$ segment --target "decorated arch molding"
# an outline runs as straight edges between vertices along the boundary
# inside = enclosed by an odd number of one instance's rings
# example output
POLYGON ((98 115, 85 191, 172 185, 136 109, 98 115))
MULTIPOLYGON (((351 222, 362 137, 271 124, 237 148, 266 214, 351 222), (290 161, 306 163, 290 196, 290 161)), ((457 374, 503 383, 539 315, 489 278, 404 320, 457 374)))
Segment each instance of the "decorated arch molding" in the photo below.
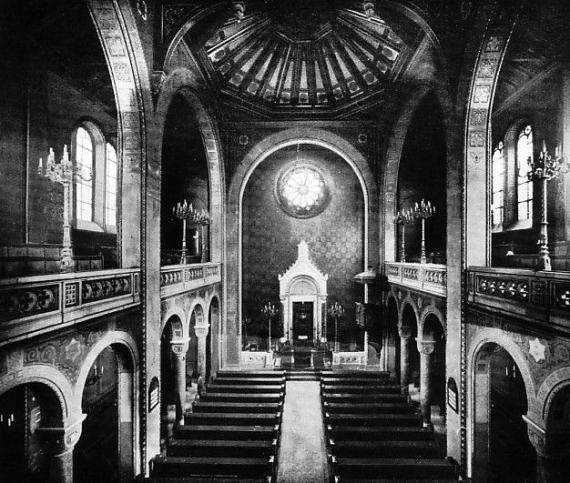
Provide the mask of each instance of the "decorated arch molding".
POLYGON ((68 421, 77 419, 80 415, 82 411, 74 411, 73 398, 73 390, 71 384, 64 374, 54 367, 44 364, 38 365, 23 366, 16 372, 10 372, 0 378, 0 396, 4 393, 19 386, 32 383, 38 383, 46 386, 53 392, 55 397, 59 402, 62 420, 59 422, 64 426, 68 421))
POLYGON ((490 343, 496 344, 506 350, 515 362, 522 376, 527 397, 528 414, 536 414, 537 404, 535 384, 528 361, 517 343, 504 331, 498 328, 485 328, 477 333, 474 338, 470 341, 470 348, 468 352, 467 360, 469 377, 469 397, 472 401, 474 386, 474 377, 477 358, 484 346, 490 343))
POLYGON ((539 387, 536 397, 537 401, 541 408, 539 415, 541 419, 539 422, 546 428, 549 418, 551 407, 559 391, 570 386, 570 367, 562 367, 549 374, 539 387))
POLYGON ((164 133, 164 128, 168 109, 173 98, 178 93, 185 98, 194 114, 204 145, 208 169, 210 204, 210 215, 211 219, 210 232, 211 243, 210 248, 210 254, 212 262, 218 262, 222 261, 223 243, 223 226, 224 220, 223 216, 224 198, 224 172, 218 130, 213 117, 204 105, 197 92, 193 88, 196 83, 196 77, 189 69, 179 68, 170 73, 162 85, 157 104, 155 117, 156 121, 153 136, 157 159, 162 159, 162 141, 164 133))
POLYGON ((89 371, 96 360, 103 350, 114 345, 119 345, 127 351, 130 360, 128 361, 131 365, 131 370, 126 371, 133 374, 133 383, 134 393, 136 394, 138 390, 137 375, 139 372, 139 359, 137 345, 135 341, 131 335, 122 331, 107 331, 91 348, 84 359, 74 389, 74 404, 81 409, 81 402, 85 385, 89 371))
POLYGON ((364 240, 364 270, 370 264, 375 264, 378 251, 378 230, 370 230, 369 226, 378 227, 378 199, 376 185, 372 172, 364 155, 344 138, 327 130, 314 128, 295 127, 268 136, 253 147, 245 156, 237 168, 230 184, 226 217, 226 231, 228 235, 226 243, 226 275, 224 291, 227 328, 228 336, 235 338, 233 346, 228 345, 228 364, 239 364, 239 355, 241 324, 241 241, 242 197, 249 178, 258 165, 274 152, 285 147, 299 143, 313 144, 329 149, 345 160, 355 173, 362 189, 365 207, 364 240))
POLYGON ((182 308, 177 306, 169 308, 162 318, 161 327, 161 334, 163 333, 167 325, 170 324, 172 329, 172 343, 182 343, 188 339, 185 337, 184 324, 186 317, 182 308), (178 319, 173 321, 173 318, 178 319))
POLYGON ((426 319, 431 315, 435 317, 439 323, 441 327, 442 331, 447 339, 447 327, 446 320, 443 313, 432 303, 422 309, 420 316, 418 333, 421 338, 425 337, 424 330, 426 319))

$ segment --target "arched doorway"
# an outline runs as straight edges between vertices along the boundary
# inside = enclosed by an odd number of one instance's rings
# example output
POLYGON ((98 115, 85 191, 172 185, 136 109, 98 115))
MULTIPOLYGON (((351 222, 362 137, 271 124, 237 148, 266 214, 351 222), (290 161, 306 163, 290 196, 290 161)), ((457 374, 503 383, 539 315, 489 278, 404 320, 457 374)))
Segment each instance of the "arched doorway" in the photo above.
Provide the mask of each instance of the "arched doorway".
POLYGON ((0 473, 2 481, 18 483, 38 483, 50 480, 50 474, 49 449, 41 433, 41 429, 47 427, 63 427, 63 422, 60 402, 52 389, 41 383, 30 383, 20 385, 9 390, 0 396, 0 473))
POLYGON ((395 376, 399 380, 401 380, 400 375, 400 339, 398 335, 398 310, 395 300, 391 297, 388 301, 386 312, 385 324, 383 328, 382 347, 382 358, 385 369, 395 376))
POLYGON ((536 481, 536 454, 528 438, 527 426, 522 417, 527 413, 527 397, 525 385, 519 368, 509 353, 502 347, 492 342, 483 346, 475 358, 474 375, 474 434, 473 479, 477 482, 515 482, 520 483, 536 481))
POLYGON ((420 358, 416 341, 418 334, 418 328, 417 319, 414 310, 410 304, 405 304, 402 314, 402 322, 400 331, 400 335, 402 339, 401 348, 401 378, 404 383, 412 384, 415 392, 419 389, 420 383, 420 358))
POLYGON ((132 357, 123 345, 114 344, 102 350, 91 366, 86 379, 82 395, 82 410, 86 417, 83 423, 82 433, 74 451, 74 482, 100 482, 103 474, 107 482, 131 482, 134 475, 133 453, 134 431, 133 423, 134 365, 132 357))

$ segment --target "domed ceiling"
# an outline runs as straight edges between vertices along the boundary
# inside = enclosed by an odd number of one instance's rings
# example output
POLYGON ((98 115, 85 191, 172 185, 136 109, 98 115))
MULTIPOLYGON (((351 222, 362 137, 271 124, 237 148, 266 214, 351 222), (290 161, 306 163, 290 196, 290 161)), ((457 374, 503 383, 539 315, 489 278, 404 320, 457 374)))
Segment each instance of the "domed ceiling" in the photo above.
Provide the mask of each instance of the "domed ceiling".
POLYGON ((198 54, 215 85, 237 107, 257 107, 267 112, 344 111, 361 107, 362 101, 379 100, 387 95, 386 88, 404 74, 421 41, 425 38, 424 32, 391 2, 281 0, 258 2, 233 2, 233 9, 226 9, 227 15, 217 26, 198 54))

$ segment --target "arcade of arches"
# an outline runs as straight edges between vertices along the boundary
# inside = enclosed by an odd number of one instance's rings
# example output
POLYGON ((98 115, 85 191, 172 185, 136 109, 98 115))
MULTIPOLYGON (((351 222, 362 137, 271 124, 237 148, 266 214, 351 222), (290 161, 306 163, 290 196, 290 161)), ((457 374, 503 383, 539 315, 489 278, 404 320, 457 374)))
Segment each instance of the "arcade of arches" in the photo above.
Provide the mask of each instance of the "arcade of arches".
POLYGON ((433 435, 439 456, 452 462, 458 480, 562 483, 570 472, 570 176, 566 173, 570 150, 570 37, 565 20, 570 12, 566 1, 329 1, 5 0, 0 26, 2 95, 0 106, 0 480, 19 482, 125 482, 152 478, 152 469, 222 371, 283 371, 320 377, 329 370, 387 371, 426 431, 433 435))

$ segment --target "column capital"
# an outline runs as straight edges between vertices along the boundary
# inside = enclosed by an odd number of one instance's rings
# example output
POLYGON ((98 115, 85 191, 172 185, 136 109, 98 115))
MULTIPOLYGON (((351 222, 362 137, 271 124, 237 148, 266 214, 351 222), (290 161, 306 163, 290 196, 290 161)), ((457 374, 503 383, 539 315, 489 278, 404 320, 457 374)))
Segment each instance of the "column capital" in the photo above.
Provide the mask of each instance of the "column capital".
POLYGON ((434 352, 436 343, 435 341, 423 340, 419 339, 421 340, 416 339, 418 351, 422 354, 430 356, 434 352))
POLYGON ((177 357, 182 357, 186 354, 188 346, 188 341, 171 341, 170 343, 170 347, 173 354, 177 357))
POLYGON ((194 327, 195 333, 198 339, 202 339, 206 337, 208 335, 210 324, 200 324, 202 325, 197 325, 194 327))
POLYGON ((73 450, 81 435, 82 429, 82 424, 87 415, 82 413, 74 422, 68 422, 65 426, 59 427, 41 427, 37 430, 42 436, 47 443, 48 450, 55 455, 59 455, 67 453, 73 450))
POLYGON ((412 333, 411 328, 400 326, 398 326, 398 333, 400 338, 403 339, 407 339, 411 337, 412 333))
POLYGON ((568 430, 559 432, 552 430, 547 431, 527 416, 523 415, 522 418, 526 422, 529 439, 539 456, 547 459, 560 460, 570 455, 570 448, 567 443, 570 438, 570 433, 568 430))

